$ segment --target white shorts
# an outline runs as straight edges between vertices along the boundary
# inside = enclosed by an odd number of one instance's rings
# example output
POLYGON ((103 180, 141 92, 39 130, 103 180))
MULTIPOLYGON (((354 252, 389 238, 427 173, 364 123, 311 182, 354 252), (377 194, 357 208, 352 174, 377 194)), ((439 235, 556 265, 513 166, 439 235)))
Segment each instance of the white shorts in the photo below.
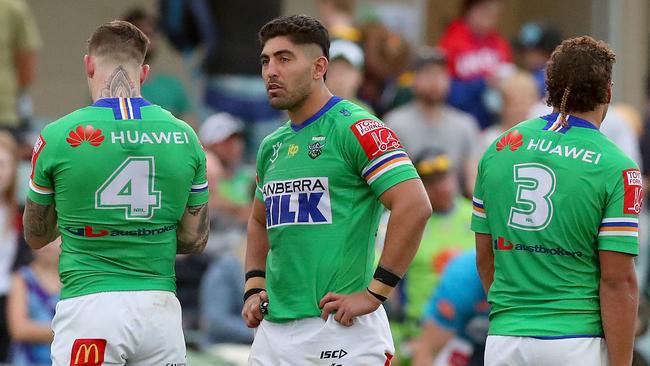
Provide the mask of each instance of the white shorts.
POLYGON ((572 338, 547 340, 528 337, 498 336, 491 335, 487 338, 485 354, 485 366, 517 366, 521 365, 534 366, 605 366, 609 365, 606 343, 604 338, 572 338))
POLYGON ((381 305, 375 312, 355 318, 352 326, 346 327, 337 322, 331 314, 326 322, 317 317, 302 319, 285 323, 274 323, 263 320, 257 329, 249 358, 248 364, 252 366, 287 366, 291 365, 302 366, 308 365, 341 366, 381 366, 390 365, 390 360, 394 354, 394 347, 387 317, 384 309, 381 305))
POLYGON ((181 319, 181 308, 175 294, 165 291, 126 291, 124 292, 105 292, 65 299, 58 303, 52 325, 54 333, 54 340, 52 346, 52 356, 53 366, 88 366, 125 365, 142 366, 163 365, 186 366, 186 351, 181 319))

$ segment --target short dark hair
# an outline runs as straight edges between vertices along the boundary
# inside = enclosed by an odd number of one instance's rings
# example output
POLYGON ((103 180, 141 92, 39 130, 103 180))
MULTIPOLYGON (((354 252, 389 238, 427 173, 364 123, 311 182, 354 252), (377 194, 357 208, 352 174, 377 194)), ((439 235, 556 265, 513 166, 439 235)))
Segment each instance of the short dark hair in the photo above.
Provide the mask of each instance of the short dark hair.
POLYGON ((149 42, 148 38, 142 31, 132 24, 126 21, 115 20, 102 25, 95 30, 88 41, 88 55, 109 57, 119 62, 135 61, 141 64, 143 62, 149 42))
POLYGON ((142 7, 135 7, 130 9, 122 16, 122 20, 134 24, 149 20, 154 21, 154 17, 150 14, 142 7))
POLYGON ((329 59, 329 50, 330 44, 329 35, 327 30, 320 21, 313 17, 305 15, 291 15, 276 18, 265 24, 259 31, 258 36, 262 48, 268 40, 280 36, 287 36, 294 44, 316 44, 321 48, 325 57, 329 59))
POLYGON ((608 90, 612 77, 612 70, 615 59, 615 54, 608 45, 589 36, 582 36, 575 38, 564 40, 551 55, 546 67, 548 97, 547 105, 559 108, 562 113, 575 112, 586 112, 594 110, 598 104, 608 103, 608 90))
POLYGON ((465 17, 469 12, 472 8, 481 4, 493 1, 502 1, 500 0, 464 0, 461 5, 460 12, 461 17, 465 17))

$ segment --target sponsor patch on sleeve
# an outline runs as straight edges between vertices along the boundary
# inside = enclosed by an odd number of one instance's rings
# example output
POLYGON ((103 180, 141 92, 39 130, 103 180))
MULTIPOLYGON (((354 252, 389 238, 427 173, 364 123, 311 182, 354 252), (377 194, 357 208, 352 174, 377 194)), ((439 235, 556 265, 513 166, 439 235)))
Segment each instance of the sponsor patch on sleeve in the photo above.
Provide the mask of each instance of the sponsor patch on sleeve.
POLYGON ((30 178, 33 179, 36 162, 42 150, 46 144, 45 140, 43 138, 40 134, 34 146, 32 154, 30 178))
POLYGON ((624 214, 640 214, 643 199, 642 176, 640 170, 636 169, 628 169, 623 171, 624 189, 624 214))
POLYGON ((354 123, 351 127, 353 132, 361 144, 364 151, 368 159, 371 160, 384 153, 395 149, 402 148, 401 144, 394 132, 384 125, 382 122, 370 119, 363 119, 354 123))

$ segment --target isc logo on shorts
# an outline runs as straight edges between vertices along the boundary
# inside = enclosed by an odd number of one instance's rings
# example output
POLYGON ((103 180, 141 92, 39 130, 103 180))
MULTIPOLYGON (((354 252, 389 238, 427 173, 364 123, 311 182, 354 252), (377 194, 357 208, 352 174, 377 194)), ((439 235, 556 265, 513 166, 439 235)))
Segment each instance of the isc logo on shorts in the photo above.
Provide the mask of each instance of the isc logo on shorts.
POLYGON ((267 228, 285 225, 300 224, 332 224, 330 197, 327 177, 311 177, 282 181, 274 181, 266 183, 263 187, 263 194, 265 199, 267 228))

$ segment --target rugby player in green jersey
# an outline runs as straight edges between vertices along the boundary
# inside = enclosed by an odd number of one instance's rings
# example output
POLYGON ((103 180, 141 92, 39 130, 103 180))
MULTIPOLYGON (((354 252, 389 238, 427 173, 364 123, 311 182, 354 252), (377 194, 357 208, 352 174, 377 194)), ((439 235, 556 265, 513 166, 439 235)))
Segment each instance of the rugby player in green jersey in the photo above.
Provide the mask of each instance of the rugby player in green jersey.
POLYGON ((306 16, 288 16, 269 21, 260 31, 262 76, 267 86, 270 104, 275 108, 287 110, 291 120, 263 140, 257 156, 257 191, 249 226, 246 259, 246 285, 242 315, 249 327, 258 327, 249 359, 250 365, 389 365, 394 348, 386 314, 381 305, 405 272, 416 251, 431 208, 422 184, 411 162, 394 133, 375 117, 357 105, 332 95, 324 83, 328 62, 329 43, 327 30, 316 19, 306 16), (386 242, 378 267, 374 268, 374 243, 380 215, 385 206, 391 210, 386 242))
POLYGON ((174 259, 177 253, 201 253, 208 237, 207 184, 205 173, 205 157, 196 135, 189 126, 158 106, 152 105, 140 96, 140 86, 148 74, 149 66, 142 64, 149 40, 139 29, 127 22, 114 21, 98 27, 90 38, 84 63, 93 105, 80 109, 50 124, 43 129, 34 149, 30 185, 24 218, 25 238, 34 250, 44 246, 61 234, 62 240, 59 270, 62 283, 61 297, 53 323, 52 362, 56 366, 141 365, 184 365, 186 361, 180 305, 175 295, 174 259))
POLYGON ((476 232, 477 264, 491 306, 489 335, 486 346, 485 362, 487 366, 526 365, 552 366, 591 365, 627 366, 631 365, 638 297, 633 258, 638 254, 638 217, 642 201, 642 179, 636 164, 599 131, 612 96, 611 81, 615 55, 605 43, 584 36, 564 41, 554 52, 546 68, 548 103, 555 109, 552 114, 522 122, 504 133, 488 148, 479 165, 473 201, 472 229, 476 232))

